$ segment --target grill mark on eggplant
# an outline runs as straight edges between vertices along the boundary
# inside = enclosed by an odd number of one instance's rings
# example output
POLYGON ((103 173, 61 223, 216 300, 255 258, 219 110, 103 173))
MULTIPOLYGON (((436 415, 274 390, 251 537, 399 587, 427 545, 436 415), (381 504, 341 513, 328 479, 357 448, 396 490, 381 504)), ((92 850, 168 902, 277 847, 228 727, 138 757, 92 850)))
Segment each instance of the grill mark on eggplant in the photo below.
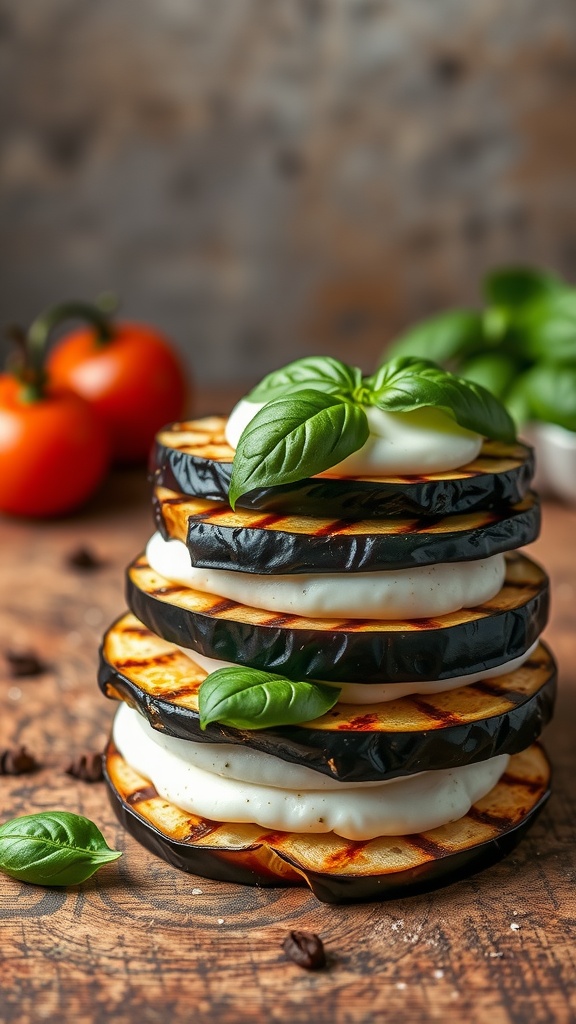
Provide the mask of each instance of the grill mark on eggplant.
MULTIPOLYGON (((526 695, 523 691, 503 687, 489 681, 491 680, 480 680, 469 688, 475 690, 490 696, 515 704, 521 703, 525 699, 526 695)), ((543 663, 539 663, 536 667, 541 667, 543 663)), ((522 668, 526 667, 523 664, 522 668)))
POLYGON ((210 819, 202 818, 198 818, 195 824, 191 823, 189 829, 181 839, 182 842, 193 842, 202 839, 211 834, 218 831, 222 826, 223 822, 215 822, 210 819))
POLYGON ((133 806, 137 803, 157 798, 159 795, 155 787, 151 783, 147 786, 136 790, 129 794, 125 798, 126 802, 131 806, 133 806))
POLYGON ((160 689, 158 696, 164 701, 180 701, 183 697, 196 695, 203 680, 198 680, 197 682, 186 685, 180 685, 176 688, 160 689))
MULTIPOLYGON (((201 511, 197 513, 189 513, 187 516, 188 520, 206 520, 208 523, 231 514, 231 510, 228 506, 224 505, 220 508, 207 511, 201 511)), ((183 507, 186 504, 186 498, 181 499, 183 507)))
POLYGON ((467 816, 478 823, 487 825, 496 829, 501 830, 508 828, 512 823, 509 815, 494 815, 487 811, 480 810, 477 806, 472 806, 468 812, 467 816))
POLYGON ((441 709, 430 703, 415 693, 411 697, 411 701, 417 709, 433 721, 440 722, 446 725, 454 724, 458 724, 463 721, 462 716, 455 712, 450 711, 446 709, 441 709))
POLYGON ((374 713, 367 713, 365 714, 356 716, 337 726, 338 731, 354 732, 357 731, 373 731, 375 726, 379 720, 378 714, 374 713))
POLYGON ((342 842, 347 844, 344 847, 331 853, 325 854, 323 858, 323 870, 332 871, 336 872, 338 868, 344 867, 361 858, 369 845, 374 840, 364 840, 348 841, 342 838, 342 842))
POLYGON ((182 585, 176 584, 166 584, 154 588, 150 590, 151 595, 160 597, 167 596, 174 594, 181 593, 186 589, 182 585))
POLYGON ((531 793, 535 793, 541 788, 542 784, 540 780, 536 779, 531 779, 524 777, 519 777, 507 771, 500 778, 501 783, 511 786, 520 786, 526 789, 531 793))
POLYGON ((338 519, 329 522, 322 526, 317 526, 313 528, 312 532, 314 536, 319 537, 335 535, 350 529, 351 525, 354 525, 352 520, 338 519))
POLYGON ((270 513, 261 516, 249 525, 256 529, 265 529, 273 525, 277 525, 284 517, 275 513, 270 513))
MULTIPOLYGON (((406 619, 405 624, 414 630, 435 629, 442 628, 443 623, 437 619, 431 618, 423 618, 416 619, 406 619)), ((468 611, 467 609, 462 611, 468 611)))
POLYGON ((145 668, 148 666, 166 664, 178 657, 178 651, 171 651, 164 654, 151 656, 146 655, 139 659, 135 658, 130 658, 117 661, 116 663, 120 669, 139 668, 145 668))
MULTIPOLYGON (((213 616, 217 616, 234 608, 240 607, 237 602, 229 599, 223 599, 206 609, 205 613, 213 616)), ((208 597, 211 595, 205 595, 208 597)))
MULTIPOLYGON (((263 618, 260 624, 263 626, 281 626, 283 627, 292 625, 298 622, 298 616, 286 613, 274 613, 267 618, 263 618)), ((262 610, 263 614, 265 615, 266 611, 262 610)))
POLYGON ((433 840, 423 833, 400 837, 407 845, 424 854, 430 859, 435 860, 445 857, 448 852, 447 848, 440 843, 433 840))

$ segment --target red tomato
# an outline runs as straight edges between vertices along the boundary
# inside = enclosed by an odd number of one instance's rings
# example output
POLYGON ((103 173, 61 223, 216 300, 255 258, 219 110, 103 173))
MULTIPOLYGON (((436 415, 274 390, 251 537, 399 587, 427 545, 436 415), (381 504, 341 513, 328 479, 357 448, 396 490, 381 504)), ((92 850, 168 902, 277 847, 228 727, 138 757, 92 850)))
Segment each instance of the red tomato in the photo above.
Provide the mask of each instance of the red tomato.
POLYGON ((118 461, 124 463, 144 462, 147 458, 157 430, 166 423, 183 417, 187 390, 183 368, 167 340, 157 331, 138 323, 118 322, 113 325, 113 335, 109 340, 99 341, 96 331, 91 327, 82 328, 68 334, 57 344, 47 361, 48 375, 53 382, 66 387, 80 395, 94 407, 109 429, 113 456, 118 461))
POLYGON ((107 470, 109 446, 105 428, 89 405, 76 395, 48 387, 44 396, 32 401, 22 401, 22 385, 14 376, 0 375, 0 510, 9 514, 40 517, 56 515, 71 511, 80 505, 93 493, 107 470))

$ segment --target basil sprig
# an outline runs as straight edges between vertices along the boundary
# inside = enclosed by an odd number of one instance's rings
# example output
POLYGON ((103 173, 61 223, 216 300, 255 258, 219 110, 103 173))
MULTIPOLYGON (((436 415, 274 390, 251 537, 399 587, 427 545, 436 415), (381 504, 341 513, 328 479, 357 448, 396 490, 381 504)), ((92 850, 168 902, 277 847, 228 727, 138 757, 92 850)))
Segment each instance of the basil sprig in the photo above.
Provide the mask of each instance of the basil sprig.
POLYGON ((229 492, 230 505, 234 508, 239 497, 253 489, 292 483, 328 470, 362 447, 369 438, 369 426, 365 408, 372 406, 390 412, 407 412, 424 407, 435 407, 450 415, 461 425, 484 436, 511 442, 515 440, 514 423, 500 402, 481 386, 445 371, 431 361, 407 356, 383 363, 373 376, 363 378, 360 370, 328 357, 311 357, 296 361, 266 377, 247 397, 253 403, 265 403, 242 432, 236 449, 229 492))
POLYGON ((233 666, 216 670, 203 681, 199 689, 200 726, 204 730, 209 723, 216 722, 236 728, 254 730, 277 726, 297 724, 310 721, 324 714, 336 704, 340 693, 340 688, 318 683, 290 680, 280 675, 240 666, 233 666))
POLYGON ((533 420, 552 422, 576 431, 576 416, 573 405, 576 370, 576 289, 554 274, 529 267, 515 266, 495 269, 486 275, 483 284, 485 308, 476 312, 453 310, 432 317, 412 327, 393 344, 388 355, 432 358, 467 379, 484 386, 500 399, 518 426, 533 420))
POLYGON ((11 819, 0 826, 0 870, 17 880, 41 885, 64 886, 81 883, 87 879, 104 864, 119 859, 121 852, 110 850, 96 825, 87 818, 65 811, 53 810, 11 819))

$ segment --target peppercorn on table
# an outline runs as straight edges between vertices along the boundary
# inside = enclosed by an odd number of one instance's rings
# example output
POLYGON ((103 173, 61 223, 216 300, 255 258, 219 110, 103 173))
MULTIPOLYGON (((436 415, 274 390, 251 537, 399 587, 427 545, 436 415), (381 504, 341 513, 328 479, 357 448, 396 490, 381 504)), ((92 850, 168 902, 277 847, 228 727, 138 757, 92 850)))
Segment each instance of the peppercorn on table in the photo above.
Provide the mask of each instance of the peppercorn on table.
MULTIPOLYGON (((155 1022, 169 1016, 174 1021, 281 1021, 465 1020, 493 1023, 571 1021, 576 1017, 574 926, 576 911, 574 851, 576 836, 574 804, 576 689, 576 550, 573 544, 576 510, 545 503, 542 536, 529 552, 552 576, 553 611, 546 635, 559 661, 560 681, 556 718, 544 735, 554 768, 554 795, 531 830, 510 857, 481 873, 428 894, 384 902, 336 906, 319 903, 307 888, 260 889, 182 874, 139 845, 117 822, 95 768, 94 753, 104 748, 113 711, 95 684, 98 644, 104 625, 123 612, 122 569, 151 531, 150 492, 142 472, 115 475, 92 505, 76 519, 37 524, 5 520, 0 523, 2 550, 0 720, 1 819, 54 808, 84 814, 98 824, 110 846, 125 853, 84 884, 66 889, 31 887, 0 874, 0 926, 4 958, 0 1021, 24 1023, 46 1019, 155 1022), (287 934, 294 929, 318 934, 324 943, 328 966, 313 973, 302 969, 282 951, 287 934), (31 765, 18 749, 23 745, 40 766, 36 771, 12 774, 31 765)), ((204 396, 199 414, 230 407, 230 395, 204 396)))

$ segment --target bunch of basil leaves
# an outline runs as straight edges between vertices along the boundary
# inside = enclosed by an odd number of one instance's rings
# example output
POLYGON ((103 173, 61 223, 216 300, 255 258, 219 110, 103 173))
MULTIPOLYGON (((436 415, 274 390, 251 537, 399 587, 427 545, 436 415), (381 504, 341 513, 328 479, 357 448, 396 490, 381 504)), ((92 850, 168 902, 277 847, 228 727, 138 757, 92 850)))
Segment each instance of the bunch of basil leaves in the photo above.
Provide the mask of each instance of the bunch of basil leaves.
POLYGON ((576 432, 576 289, 552 274, 522 267, 498 269, 487 275, 482 285, 486 304, 483 310, 452 310, 429 319, 408 330, 387 353, 389 357, 413 356, 431 359, 486 388, 502 400, 519 426, 531 421, 549 422, 576 432))

